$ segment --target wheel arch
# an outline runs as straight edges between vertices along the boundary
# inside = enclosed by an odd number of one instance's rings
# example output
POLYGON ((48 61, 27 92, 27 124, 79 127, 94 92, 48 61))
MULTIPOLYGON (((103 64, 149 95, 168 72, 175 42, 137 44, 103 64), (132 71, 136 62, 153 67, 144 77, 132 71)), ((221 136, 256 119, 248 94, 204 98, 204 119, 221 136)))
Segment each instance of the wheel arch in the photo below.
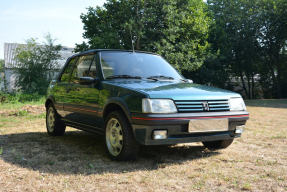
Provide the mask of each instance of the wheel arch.
POLYGON ((50 103, 51 105, 51 102, 54 106, 55 101, 53 96, 50 95, 50 96, 46 99, 45 104, 46 109, 50 103))
POLYGON ((130 111, 127 105, 124 100, 121 99, 117 97, 115 98, 110 98, 106 103, 104 106, 102 116, 103 119, 106 119, 107 115, 113 111, 122 111, 128 119, 129 123, 133 123, 131 118, 130 111))

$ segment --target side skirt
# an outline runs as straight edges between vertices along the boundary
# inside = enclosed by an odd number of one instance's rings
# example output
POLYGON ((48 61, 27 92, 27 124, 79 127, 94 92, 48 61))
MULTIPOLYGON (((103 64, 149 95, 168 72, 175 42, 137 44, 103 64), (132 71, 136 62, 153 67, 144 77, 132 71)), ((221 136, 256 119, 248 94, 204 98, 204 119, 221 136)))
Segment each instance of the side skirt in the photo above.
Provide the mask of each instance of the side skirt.
POLYGON ((78 129, 88 132, 92 133, 99 134, 103 135, 103 129, 98 127, 89 126, 89 125, 82 124, 67 120, 68 119, 62 119, 62 121, 64 125, 72 127, 78 129))

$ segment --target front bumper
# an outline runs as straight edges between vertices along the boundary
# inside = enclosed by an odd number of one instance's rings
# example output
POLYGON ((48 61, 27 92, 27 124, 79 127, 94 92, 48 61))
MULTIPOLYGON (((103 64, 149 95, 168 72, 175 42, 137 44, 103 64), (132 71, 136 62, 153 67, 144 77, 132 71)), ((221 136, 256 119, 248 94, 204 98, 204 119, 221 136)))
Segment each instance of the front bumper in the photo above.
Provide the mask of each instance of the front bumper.
POLYGON ((247 120, 249 119, 249 113, 245 111, 240 111, 238 112, 219 112, 197 113, 187 113, 165 114, 132 114, 131 117, 133 121, 132 127, 134 132, 135 137, 137 142, 142 145, 156 145, 173 144, 195 142, 211 141, 228 139, 242 136, 241 133, 235 133, 236 126, 245 125, 247 120), (224 118, 228 119, 228 130, 226 131, 195 132, 188 132, 188 125, 190 120, 199 119, 197 120, 206 119, 217 119, 219 118, 224 118), (154 130, 167 130, 167 139, 153 139, 152 135, 154 130))

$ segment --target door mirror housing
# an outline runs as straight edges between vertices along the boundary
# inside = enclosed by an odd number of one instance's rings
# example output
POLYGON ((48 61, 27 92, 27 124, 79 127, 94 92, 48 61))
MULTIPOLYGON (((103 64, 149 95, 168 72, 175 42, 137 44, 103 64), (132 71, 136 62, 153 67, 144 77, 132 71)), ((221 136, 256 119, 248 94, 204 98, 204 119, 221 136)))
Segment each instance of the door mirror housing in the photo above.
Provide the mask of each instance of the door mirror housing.
POLYGON ((79 82, 79 84, 84 85, 98 84, 98 77, 92 78, 94 77, 80 77, 79 82))

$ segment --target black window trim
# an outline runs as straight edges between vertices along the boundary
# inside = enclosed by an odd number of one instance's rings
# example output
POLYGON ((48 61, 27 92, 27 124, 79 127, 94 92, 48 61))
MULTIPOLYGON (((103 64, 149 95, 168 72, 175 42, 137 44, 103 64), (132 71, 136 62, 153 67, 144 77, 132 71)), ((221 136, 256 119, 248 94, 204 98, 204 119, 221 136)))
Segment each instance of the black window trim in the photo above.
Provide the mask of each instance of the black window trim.
MULTIPOLYGON (((96 57, 95 59, 96 54, 94 54, 94 56, 89 67, 88 74, 90 73, 90 70, 93 63, 93 61, 95 61, 96 69, 96 74, 97 72, 97 68, 96 61, 96 57)), ((97 74, 97 76, 98 76, 98 75, 97 74)))

